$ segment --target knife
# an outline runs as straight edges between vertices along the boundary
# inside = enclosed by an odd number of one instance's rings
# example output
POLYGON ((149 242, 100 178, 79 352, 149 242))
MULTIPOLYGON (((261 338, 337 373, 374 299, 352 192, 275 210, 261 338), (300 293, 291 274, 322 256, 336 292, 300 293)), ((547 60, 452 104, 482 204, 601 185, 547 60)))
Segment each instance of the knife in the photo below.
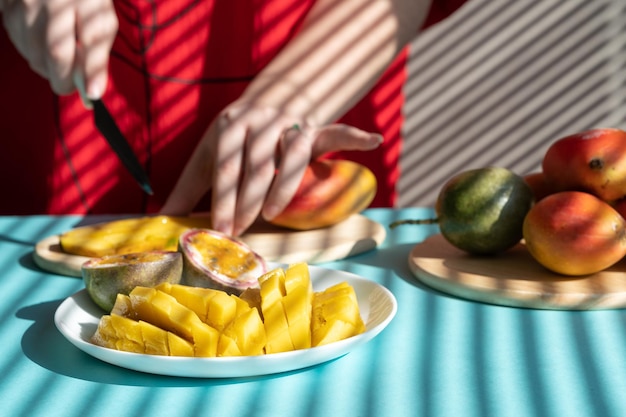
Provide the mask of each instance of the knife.
POLYGON ((85 92, 85 82, 76 70, 74 74, 74 80, 80 94, 82 101, 86 108, 93 109, 95 125, 104 137, 116 154, 118 158, 144 191, 150 195, 154 194, 149 179, 137 157, 101 99, 96 100, 92 100, 88 98, 85 92))

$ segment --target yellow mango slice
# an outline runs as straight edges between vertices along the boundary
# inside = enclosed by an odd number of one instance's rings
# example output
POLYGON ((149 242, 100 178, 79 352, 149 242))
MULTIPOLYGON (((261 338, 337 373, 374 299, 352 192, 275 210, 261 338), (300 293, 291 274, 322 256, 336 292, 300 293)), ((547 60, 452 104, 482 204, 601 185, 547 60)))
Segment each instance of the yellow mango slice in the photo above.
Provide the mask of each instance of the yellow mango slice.
POLYGON ((285 274, 284 270, 280 268, 276 268, 259 277, 261 304, 262 313, 267 340, 265 348, 265 353, 274 353, 294 350, 294 348, 289 331, 289 326, 282 302, 282 299, 285 294, 285 274))
POLYGON ((100 321, 96 333, 92 336, 91 341, 95 344, 105 347, 130 352, 169 356, 193 356, 193 346, 188 342, 176 335, 159 328, 149 323, 142 321, 137 321, 115 314, 103 316, 100 321))
POLYGON ((129 296, 125 294, 118 293, 116 297, 115 303, 110 313, 110 314, 114 315, 114 314, 126 317, 133 317, 132 310, 132 304, 129 296))
POLYGON ((348 284, 343 282, 328 288, 321 292, 314 294, 313 300, 311 329, 312 335, 312 346, 318 346, 330 343, 350 337, 361 333, 365 331, 365 326, 361 317, 357 299, 353 288, 348 284))
POLYGON ((263 322, 257 309, 249 306, 245 301, 238 298, 237 296, 231 295, 237 305, 237 315, 225 329, 220 337, 226 337, 235 341, 241 353, 246 356, 259 355, 264 353, 264 349, 267 341, 265 327, 263 322))
POLYGON ((287 319, 289 330, 293 345, 295 349, 303 349, 311 347, 311 323, 313 291, 307 264, 303 263, 298 263, 289 266, 285 272, 285 289, 286 293, 282 300, 283 306, 287 319))
MULTIPOLYGON (((131 324, 127 326, 129 335, 135 334, 138 330, 139 334, 139 340, 133 343, 133 340, 129 340, 125 343, 120 341, 119 337, 118 326, 114 324, 111 315, 106 315, 101 318, 95 333, 90 340, 94 344, 111 349, 122 350, 137 353, 145 353, 145 350, 140 330, 132 328, 135 324, 134 320, 127 319, 131 324)), ((135 337, 129 336, 129 339, 135 337)))
MULTIPOLYGON (((171 332, 167 332, 167 338, 170 356, 175 356, 190 357, 195 355, 194 347, 191 343, 171 332)), ((149 323, 141 322, 142 324, 149 325, 149 323)))
POLYGON ((272 270, 271 270, 259 277, 261 305, 263 311, 264 310, 274 304, 280 302, 285 293, 284 283, 285 279, 285 271, 281 268, 277 268, 272 270))
POLYGON ((143 336, 145 353, 155 355, 170 355, 169 348, 168 338, 167 334, 171 332, 169 332, 144 321, 137 321, 138 326, 141 330, 143 336))
POLYGON ((212 300, 207 317, 206 322, 221 332, 228 326, 236 316, 237 312, 237 304, 233 297, 222 291, 219 292, 212 300))
POLYGON ((236 341, 230 337, 229 337, 221 333, 219 340, 217 350, 217 356, 224 356, 222 357, 231 356, 244 356, 240 349, 236 341))
POLYGON ((162 283, 154 287, 156 290, 161 291, 173 297, 181 304, 195 312, 202 321, 206 322, 206 318, 211 300, 217 291, 210 289, 197 287, 193 287, 179 284, 162 283))
POLYGON ((217 354, 218 331, 205 323, 190 309, 182 305, 173 297, 161 291, 151 288, 138 286, 130 292, 129 296, 132 304, 133 313, 137 319, 143 320, 163 329, 172 332, 193 343, 194 347, 194 356, 211 357, 217 354))
POLYGON ((290 351, 295 349, 292 341, 286 316, 281 302, 279 301, 264 309, 263 313, 264 319, 264 324, 267 340, 265 350, 266 354, 290 351))
POLYGON ((64 252, 77 255, 92 257, 101 257, 107 255, 145 252, 158 250, 171 251, 177 251, 179 236, 185 231, 191 228, 210 228, 210 219, 202 217, 145 216, 145 217, 124 219, 76 228, 68 231, 60 236, 60 245, 64 252))
POLYGON ((194 287, 178 284, 172 284, 164 283, 156 286, 155 289, 163 292, 175 298, 179 303, 193 311, 201 320, 217 330, 221 332, 235 317, 237 313, 237 303, 233 298, 223 291, 214 289, 194 287))

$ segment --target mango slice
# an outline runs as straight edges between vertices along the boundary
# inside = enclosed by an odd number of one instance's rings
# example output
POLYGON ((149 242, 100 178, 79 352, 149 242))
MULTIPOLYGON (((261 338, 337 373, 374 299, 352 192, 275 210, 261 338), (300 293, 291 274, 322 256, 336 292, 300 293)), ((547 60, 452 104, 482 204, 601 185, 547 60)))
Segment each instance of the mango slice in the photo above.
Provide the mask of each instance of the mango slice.
POLYGON ((295 350, 289 331, 289 326, 282 302, 282 298, 286 293, 284 284, 285 280, 285 274, 283 269, 278 268, 268 272, 259 278, 261 302, 262 312, 267 339, 267 343, 265 349, 266 353, 275 353, 295 350))
POLYGON ((312 315, 312 346, 319 346, 337 341, 360 334, 366 330, 365 325, 360 315, 357 298, 353 288, 345 282, 341 282, 328 288, 321 292, 315 293, 313 298, 312 315))
POLYGON ((176 335, 144 321, 136 321, 130 318, 121 316, 116 314, 102 316, 96 332, 91 339, 92 343, 105 347, 130 352, 169 356, 193 356, 193 347, 190 343, 176 335))
POLYGON ((175 298, 154 288, 142 287, 136 287, 129 295, 131 301, 133 314, 139 320, 143 320, 178 335, 192 343, 194 347, 194 356, 205 357, 213 357, 217 355, 217 344, 219 336, 219 332, 202 321, 193 311, 179 303, 175 298))
MULTIPOLYGON (((248 303, 235 296, 230 295, 237 305, 237 313, 235 317, 225 328, 220 337, 220 343, 222 342, 222 338, 226 339, 230 339, 234 341, 242 355, 249 356, 263 354, 267 341, 264 324, 257 309, 249 306, 248 303)), ((227 356, 226 352, 219 352, 218 346, 218 355, 227 356)))
POLYGON ((261 306, 263 314, 268 341, 266 348, 266 353, 280 352, 311 347, 311 321, 313 292, 307 264, 303 263, 296 263, 288 267, 285 271, 277 269, 259 278, 261 302, 261 306))
POLYGON ((303 349, 311 347, 311 327, 312 307, 313 291, 310 279, 308 267, 305 263, 298 263, 289 266, 285 273, 285 289, 286 293, 282 300, 289 327, 289 332, 295 349, 303 349))

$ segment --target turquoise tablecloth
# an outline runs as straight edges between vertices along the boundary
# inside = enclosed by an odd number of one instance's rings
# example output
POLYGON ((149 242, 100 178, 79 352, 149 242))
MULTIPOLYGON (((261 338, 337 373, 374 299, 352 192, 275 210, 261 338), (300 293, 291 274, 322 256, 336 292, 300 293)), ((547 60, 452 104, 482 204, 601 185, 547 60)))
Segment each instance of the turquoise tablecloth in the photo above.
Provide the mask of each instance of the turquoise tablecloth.
MULTIPOLYGON (((54 327, 53 314, 63 299, 82 288, 81 280, 42 272, 32 261, 33 246, 38 240, 74 226, 81 218, 36 216, 30 217, 0 217, 0 412, 0 416, 88 417, 93 416, 311 416, 329 417, 370 416, 496 417, 507 416, 581 416, 626 417, 626 313, 622 310, 575 312, 528 310, 489 305, 459 299, 425 288, 411 274, 407 265, 408 250, 437 229, 431 226, 407 226, 388 231, 387 240, 378 250, 322 266, 349 271, 385 285, 395 294, 399 305, 397 316, 379 337, 337 360, 297 372, 263 377, 236 379, 193 379, 157 376, 125 370, 93 359, 68 343, 54 327)), ((364 213, 385 225, 402 217, 429 217, 428 209, 387 210, 376 209, 364 213)))

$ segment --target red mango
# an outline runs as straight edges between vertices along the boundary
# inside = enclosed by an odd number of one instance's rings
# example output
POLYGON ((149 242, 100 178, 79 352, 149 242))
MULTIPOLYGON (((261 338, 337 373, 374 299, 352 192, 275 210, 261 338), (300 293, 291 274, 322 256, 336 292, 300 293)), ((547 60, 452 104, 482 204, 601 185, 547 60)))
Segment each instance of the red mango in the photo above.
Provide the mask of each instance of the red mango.
POLYGON ((542 168, 547 182, 558 191, 574 190, 588 192, 595 195, 605 201, 613 201, 626 196, 626 132, 619 129, 604 128, 589 130, 577 133, 558 140, 549 147, 542 162, 542 168))
POLYGON ((554 189, 546 179, 543 172, 535 172, 528 174, 523 177, 524 181, 528 184, 532 191, 534 198, 535 202, 540 200, 549 195, 555 192, 554 189))

